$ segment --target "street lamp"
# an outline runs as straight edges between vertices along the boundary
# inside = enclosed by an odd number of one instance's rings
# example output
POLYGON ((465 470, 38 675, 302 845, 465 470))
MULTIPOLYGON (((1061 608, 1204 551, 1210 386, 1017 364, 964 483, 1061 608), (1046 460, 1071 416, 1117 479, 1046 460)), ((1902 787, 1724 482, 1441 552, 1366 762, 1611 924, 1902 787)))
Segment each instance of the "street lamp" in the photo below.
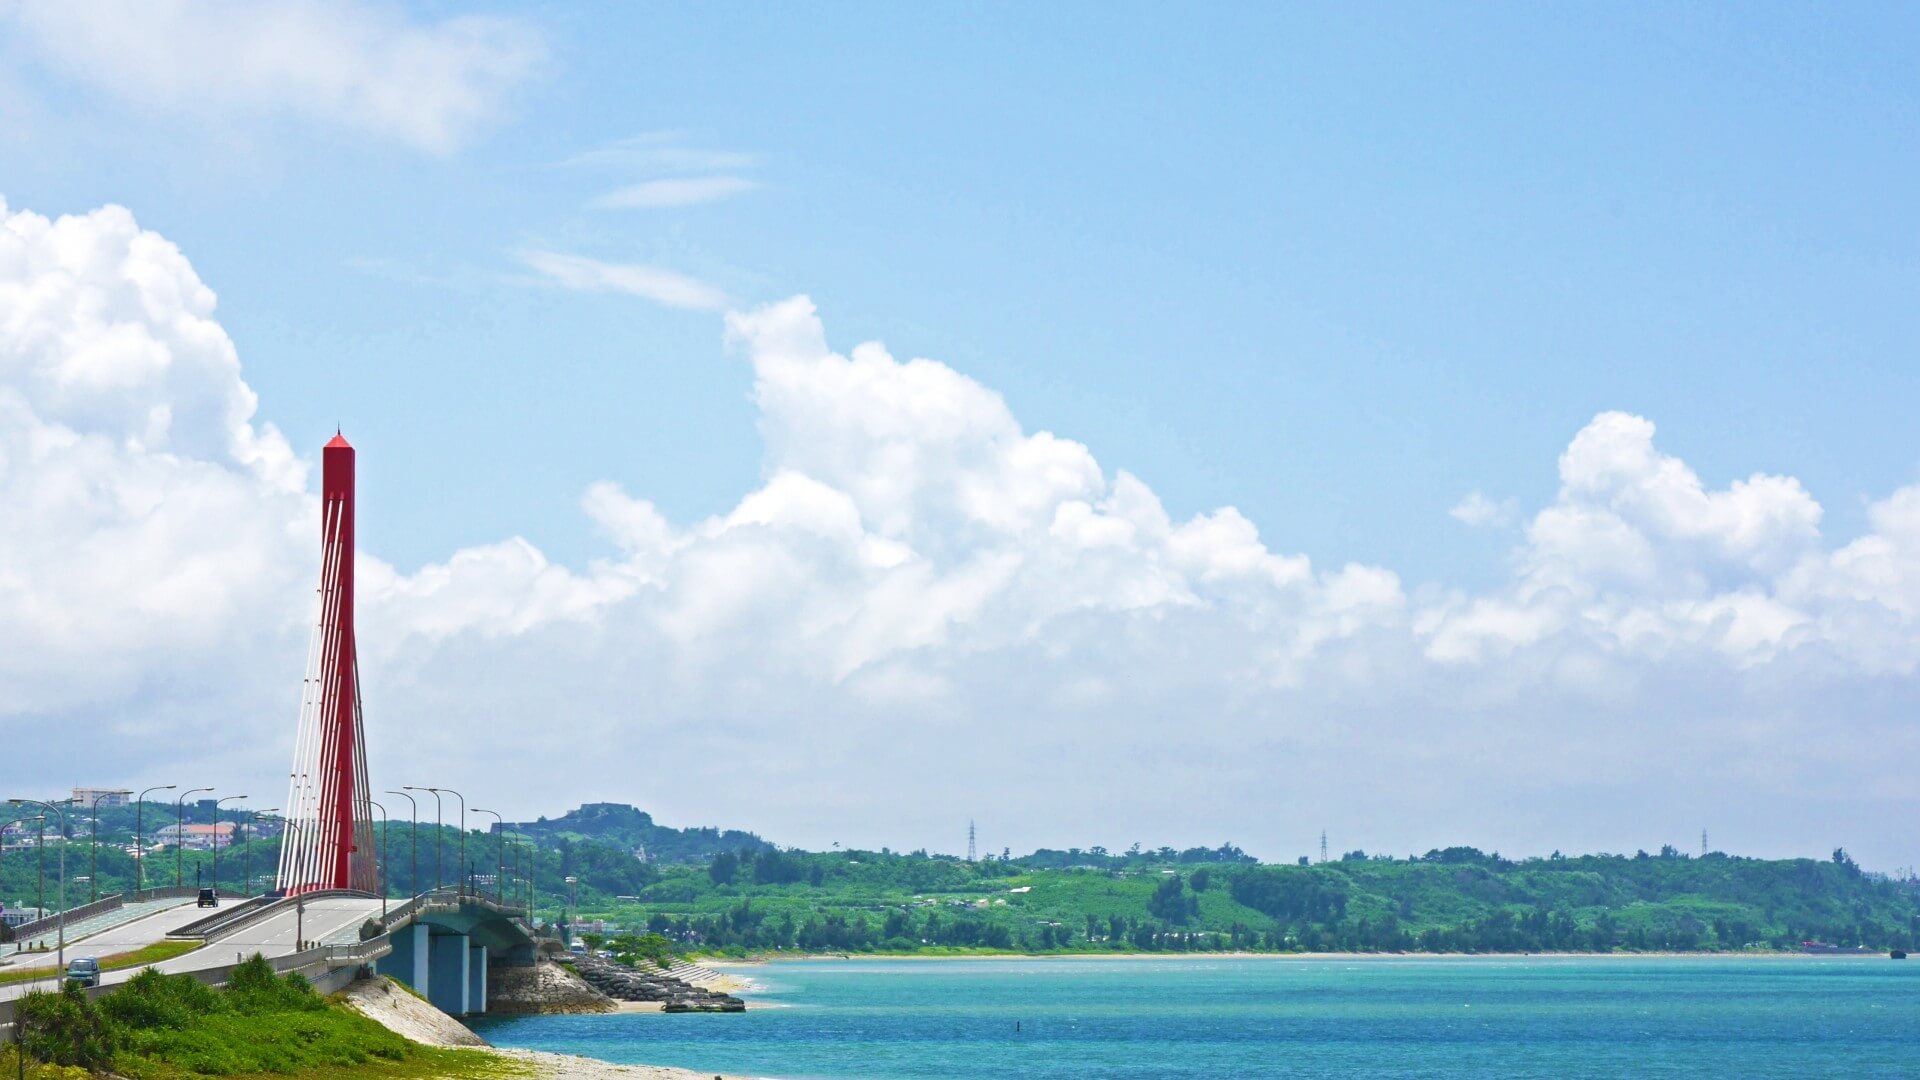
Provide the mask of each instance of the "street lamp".
MULTIPOLYGON (((220 831, 219 804, 228 801, 243 800, 249 797, 245 794, 223 797, 216 800, 214 813, 213 854, 212 866, 213 886, 217 898, 220 883, 218 860, 220 831)), ((242 895, 245 891, 243 882, 242 895)))
POLYGON ((401 796, 408 799, 411 808, 410 818, 411 864, 409 883, 409 896, 417 896, 419 892, 418 887, 417 803, 413 796, 403 791, 389 790, 385 793, 401 796))
POLYGON ((466 860, 466 846, 467 832, 465 824, 466 803, 463 794, 451 788, 433 788, 428 790, 436 792, 444 791, 455 795, 460 801, 460 842, 459 857, 463 876, 461 881, 460 892, 463 897, 467 894, 471 876, 471 869, 466 860))
POLYGON ((62 841, 60 857, 59 910, 57 918, 57 969, 65 971, 64 955, 65 895, 65 883, 64 856, 67 845, 65 841, 67 830, 65 813, 57 803, 29 799, 11 798, 7 801, 13 805, 29 804, 44 807, 58 815, 62 841))
POLYGON ((442 845, 442 824, 440 792, 439 788, 403 785, 403 789, 409 791, 427 790, 434 795, 436 811, 435 866, 436 870, 435 889, 436 893, 441 887, 443 879, 441 851, 442 845))
POLYGON ((376 847, 376 876, 378 880, 382 908, 381 920, 384 925, 387 912, 387 883, 385 877, 387 836, 390 820, 387 810, 382 804, 369 798, 369 804, 380 811, 382 819, 382 826, 380 838, 376 847))
POLYGON ((526 894, 526 916, 531 927, 534 921, 534 902, 536 895, 535 880, 538 868, 537 863, 538 849, 531 841, 521 840, 517 846, 523 847, 527 850, 528 859, 523 881, 526 894))
MULTIPOLYGON (((241 894, 243 898, 249 895, 251 886, 250 864, 251 858, 250 838, 242 840, 243 852, 243 877, 241 894)), ((242 827, 245 831, 251 823, 268 814, 275 812, 280 808, 268 808, 264 810, 252 812, 242 821, 242 827)))
POLYGON ((216 790, 210 786, 186 790, 176 799, 176 890, 183 886, 183 869, 182 858, 184 835, 183 806, 185 798, 191 795, 216 790))
POLYGON ((489 814, 496 818, 496 838, 497 858, 496 881, 496 903, 503 903, 504 859, 504 830, 503 819, 497 811, 481 808, 474 808, 474 812, 489 814))
POLYGON ((131 789, 118 789, 97 794, 92 801, 91 810, 91 841, 90 864, 91 902, 97 902, 99 898, 97 859, 98 851, 98 821, 100 800, 109 796, 132 794, 131 789))
POLYGON ((135 848, 134 854, 136 871, 135 901, 140 899, 143 882, 144 857, 145 851, 141 839, 142 814, 146 795, 159 790, 173 790, 178 786, 171 784, 147 788, 136 799, 136 815, 135 848))

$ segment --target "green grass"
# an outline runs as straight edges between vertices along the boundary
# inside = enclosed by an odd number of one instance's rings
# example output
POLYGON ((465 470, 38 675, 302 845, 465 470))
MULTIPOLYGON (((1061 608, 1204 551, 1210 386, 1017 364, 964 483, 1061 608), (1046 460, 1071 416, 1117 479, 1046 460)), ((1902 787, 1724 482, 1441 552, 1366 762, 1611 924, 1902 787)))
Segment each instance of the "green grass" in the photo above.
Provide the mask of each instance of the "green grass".
MULTIPOLYGON (((29 994, 19 1004, 27 1050, 33 1058, 73 1065, 90 1064, 100 1072, 129 1080, 197 1080, 203 1078, 325 1077, 346 1080, 429 1080, 481 1080, 530 1075, 527 1065, 481 1050, 438 1048, 414 1043, 338 1001, 321 997, 298 975, 279 976, 258 956, 234 970, 225 989, 212 990, 188 975, 163 975, 150 969, 95 1002, 76 994, 29 994)), ((84 1070, 57 1071, 47 1066, 28 1075, 49 1080, 85 1077, 84 1070)))
MULTIPOLYGON (((1758 860, 1725 856, 1638 855, 1509 860, 1467 849, 1451 849, 1416 858, 1350 858, 1310 866, 1131 862, 1125 865, 1045 867, 870 853, 781 855, 792 875, 766 880, 744 859, 729 880, 702 867, 660 865, 635 900, 582 899, 580 918, 601 917, 635 931, 662 930, 698 954, 727 957, 850 953, 956 955, 1214 950, 1500 952, 1793 950, 1804 937, 1881 948, 1913 948, 1920 939, 1920 891, 1863 873, 1839 852, 1832 860, 1758 860), (1178 874, 1180 910, 1154 902, 1154 893, 1178 874), (1193 885, 1204 869, 1206 888, 1193 885)), ((630 932, 616 946, 633 950, 630 932)))
MULTIPOLYGON (((201 947, 204 943, 197 941, 162 941, 137 949, 100 958, 102 972, 128 969, 157 963, 183 955, 201 947)), ((0 986, 38 980, 57 982, 58 969, 49 966, 0 973, 0 986)), ((78 958, 83 954, 70 947, 68 951, 71 957, 78 958)))

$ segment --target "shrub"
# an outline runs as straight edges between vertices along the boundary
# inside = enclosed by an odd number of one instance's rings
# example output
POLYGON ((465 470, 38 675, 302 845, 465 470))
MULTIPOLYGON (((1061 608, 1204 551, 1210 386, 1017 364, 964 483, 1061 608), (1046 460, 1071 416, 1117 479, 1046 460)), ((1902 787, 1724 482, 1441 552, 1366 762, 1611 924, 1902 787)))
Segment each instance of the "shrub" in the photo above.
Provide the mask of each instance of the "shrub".
POLYGON ((69 984, 58 992, 34 991, 20 998, 16 1006, 15 1020, 21 1045, 30 1058, 48 1063, 92 1069, 104 1066, 114 1054, 116 1041, 112 1025, 77 985, 69 984))
POLYGON ((228 978, 224 997, 235 1012, 252 1015, 276 1012, 314 1011, 326 1009, 326 1002, 313 992, 310 983, 296 972, 283 977, 275 973, 270 963, 258 953, 233 969, 228 978))
POLYGON ((164 975, 150 967, 140 972, 120 988, 98 1001, 98 1007, 113 1023, 135 1030, 153 1028, 180 1029, 221 1007, 219 994, 189 975, 164 975))

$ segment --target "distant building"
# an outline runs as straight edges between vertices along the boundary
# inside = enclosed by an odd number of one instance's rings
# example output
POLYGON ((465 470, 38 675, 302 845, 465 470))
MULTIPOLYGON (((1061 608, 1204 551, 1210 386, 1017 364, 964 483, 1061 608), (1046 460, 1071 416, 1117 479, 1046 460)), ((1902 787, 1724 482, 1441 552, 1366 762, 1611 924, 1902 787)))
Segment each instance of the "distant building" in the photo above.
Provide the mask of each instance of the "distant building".
POLYGON ((0 920, 10 927, 17 927, 29 922, 36 921, 53 912, 41 908, 30 906, 10 907, 4 907, 4 912, 0 914, 0 920))
POLYGON ((113 807, 129 805, 129 793, 123 790, 92 787, 75 787, 70 790, 73 801, 89 809, 93 807, 97 798, 100 807, 113 807))
POLYGON ((155 839, 164 844, 176 844, 190 850, 208 850, 215 846, 216 839, 221 847, 232 845, 237 828, 237 822, 223 822, 204 824, 167 825, 155 831, 155 839))

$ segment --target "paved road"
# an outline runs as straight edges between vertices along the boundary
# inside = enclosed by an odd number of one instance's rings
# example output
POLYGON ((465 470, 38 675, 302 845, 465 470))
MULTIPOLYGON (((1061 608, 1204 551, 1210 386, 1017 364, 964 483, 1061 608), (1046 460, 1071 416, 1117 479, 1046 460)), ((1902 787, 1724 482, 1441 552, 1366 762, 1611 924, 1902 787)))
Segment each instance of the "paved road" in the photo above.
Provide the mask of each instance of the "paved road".
MULTIPOLYGON (((331 897, 308 901, 299 915, 292 907, 194 951, 152 966, 165 973, 178 973, 232 964, 257 952, 272 958, 296 953, 296 934, 307 943, 350 943, 358 940, 358 926, 381 912, 381 900, 331 897)), ((106 956, 163 939, 167 930, 178 928, 208 913, 190 907, 182 911, 165 912, 95 936, 77 946, 69 943, 68 960, 83 956, 106 956), (109 937, 122 944, 107 946, 109 937), (138 936, 146 939, 127 944, 138 936)), ((48 989, 57 983, 52 977, 27 983, 0 986, 0 1000, 11 999, 33 989, 48 989)), ((133 977, 139 968, 104 973, 102 984, 113 985, 133 977)), ((51 977, 53 960, 50 953, 44 960, 51 977)))
POLYGON ((170 973, 229 964, 258 952, 270 958, 291 954, 296 951, 296 932, 308 943, 351 943, 358 940, 357 928, 368 919, 377 917, 381 909, 381 900, 341 897, 328 897, 307 902, 301 917, 290 907, 272 917, 253 924, 232 935, 220 938, 198 951, 156 965, 161 971, 170 973))
MULTIPOLYGON (((133 950, 164 940, 167 934, 215 912, 194 907, 191 897, 171 904, 161 910, 82 938, 69 937, 65 946, 68 960, 83 956, 103 957, 133 950)), ((30 967, 52 967, 57 963, 58 953, 51 950, 44 953, 30 953, 0 958, 8 961, 0 971, 15 971, 30 967)))

